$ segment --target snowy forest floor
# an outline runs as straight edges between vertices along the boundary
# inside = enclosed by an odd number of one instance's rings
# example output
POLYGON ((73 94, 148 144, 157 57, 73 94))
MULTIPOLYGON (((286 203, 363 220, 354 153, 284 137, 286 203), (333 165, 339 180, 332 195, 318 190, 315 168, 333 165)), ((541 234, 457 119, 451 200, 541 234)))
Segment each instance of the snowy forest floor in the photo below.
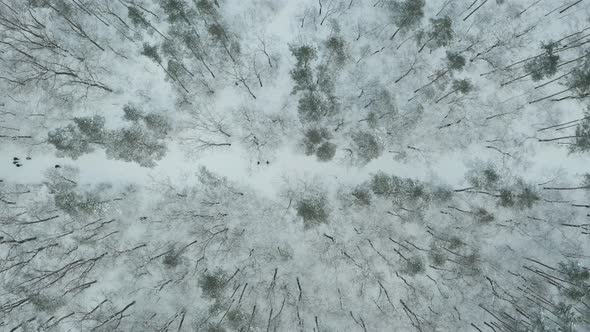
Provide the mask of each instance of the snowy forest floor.
POLYGON ((590 2, 573 0, 251 0, 0 0, 0 331, 488 331, 497 332, 586 331, 590 329, 590 19, 590 2))

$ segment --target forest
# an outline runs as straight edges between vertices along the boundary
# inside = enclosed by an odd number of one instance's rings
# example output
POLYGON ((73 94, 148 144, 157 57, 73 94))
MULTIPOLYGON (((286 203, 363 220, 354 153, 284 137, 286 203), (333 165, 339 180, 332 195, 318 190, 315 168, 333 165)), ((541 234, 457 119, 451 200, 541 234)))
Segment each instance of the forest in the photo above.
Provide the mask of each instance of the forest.
POLYGON ((590 331, 590 2, 581 0, 0 0, 0 332, 77 332, 158 331, 163 332, 378 331, 567 332, 590 331))

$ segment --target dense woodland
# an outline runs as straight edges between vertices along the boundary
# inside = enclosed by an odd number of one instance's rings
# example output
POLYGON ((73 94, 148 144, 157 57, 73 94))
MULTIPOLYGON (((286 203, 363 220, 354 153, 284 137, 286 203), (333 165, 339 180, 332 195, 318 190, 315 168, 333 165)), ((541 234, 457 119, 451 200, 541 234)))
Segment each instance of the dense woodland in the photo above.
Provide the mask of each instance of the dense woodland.
POLYGON ((0 199, 0 331, 24 331, 381 331, 570 332, 590 329, 590 2, 577 0, 0 0, 0 199), (236 155, 251 175, 278 166, 286 153, 321 168, 344 170, 334 177, 322 172, 295 173, 277 170, 272 195, 247 179, 200 164, 208 155, 236 155), (85 177, 81 161, 91 157, 104 163, 104 178, 85 177), (146 176, 142 181, 109 180, 122 164, 146 176), (177 168, 160 166, 174 157, 194 166, 189 174, 180 174, 177 168), (60 161, 39 165, 41 172, 30 167, 50 158, 60 161), (457 167, 443 167, 443 160, 452 160, 457 167))

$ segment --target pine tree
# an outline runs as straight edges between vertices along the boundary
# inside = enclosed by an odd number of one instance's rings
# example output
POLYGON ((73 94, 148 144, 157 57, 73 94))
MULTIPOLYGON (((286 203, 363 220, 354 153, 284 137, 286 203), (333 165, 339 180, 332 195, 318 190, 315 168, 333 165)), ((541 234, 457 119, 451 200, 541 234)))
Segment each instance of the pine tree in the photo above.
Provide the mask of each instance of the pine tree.
POLYGON ((574 144, 570 145, 569 149, 571 153, 577 153, 586 152, 590 151, 590 118, 587 117, 581 121, 576 127, 575 136, 574 135, 575 140, 574 144))
POLYGON ((400 31, 406 31, 419 24, 424 15, 424 10, 425 0, 406 0, 402 2, 396 1, 392 1, 389 5, 389 9, 391 13, 394 24, 398 27, 397 29, 389 39, 393 39, 400 31))
POLYGON ((540 45, 544 49, 545 53, 529 62, 525 66, 525 70, 531 73, 531 77, 534 81, 538 81, 547 78, 552 77, 557 71, 557 65, 560 57, 554 53, 555 48, 558 47, 556 43, 549 42, 549 43, 540 45))
POLYGON ((447 63, 447 67, 451 70, 459 71, 463 69, 466 63, 466 61, 464 57, 458 53, 447 51, 446 53, 447 63))

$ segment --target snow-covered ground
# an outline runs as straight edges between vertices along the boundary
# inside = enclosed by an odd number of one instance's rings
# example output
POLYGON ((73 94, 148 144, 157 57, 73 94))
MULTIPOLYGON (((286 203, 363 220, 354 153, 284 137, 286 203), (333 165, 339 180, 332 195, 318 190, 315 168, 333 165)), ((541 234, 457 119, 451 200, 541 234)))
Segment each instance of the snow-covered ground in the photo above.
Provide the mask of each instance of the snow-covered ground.
POLYGON ((55 0, 0 2, 0 331, 217 331, 587 331, 590 327, 590 250, 588 216, 590 177, 590 129, 587 100, 590 91, 589 28, 590 4, 583 1, 522 0, 304 0, 192 0, 55 0))

